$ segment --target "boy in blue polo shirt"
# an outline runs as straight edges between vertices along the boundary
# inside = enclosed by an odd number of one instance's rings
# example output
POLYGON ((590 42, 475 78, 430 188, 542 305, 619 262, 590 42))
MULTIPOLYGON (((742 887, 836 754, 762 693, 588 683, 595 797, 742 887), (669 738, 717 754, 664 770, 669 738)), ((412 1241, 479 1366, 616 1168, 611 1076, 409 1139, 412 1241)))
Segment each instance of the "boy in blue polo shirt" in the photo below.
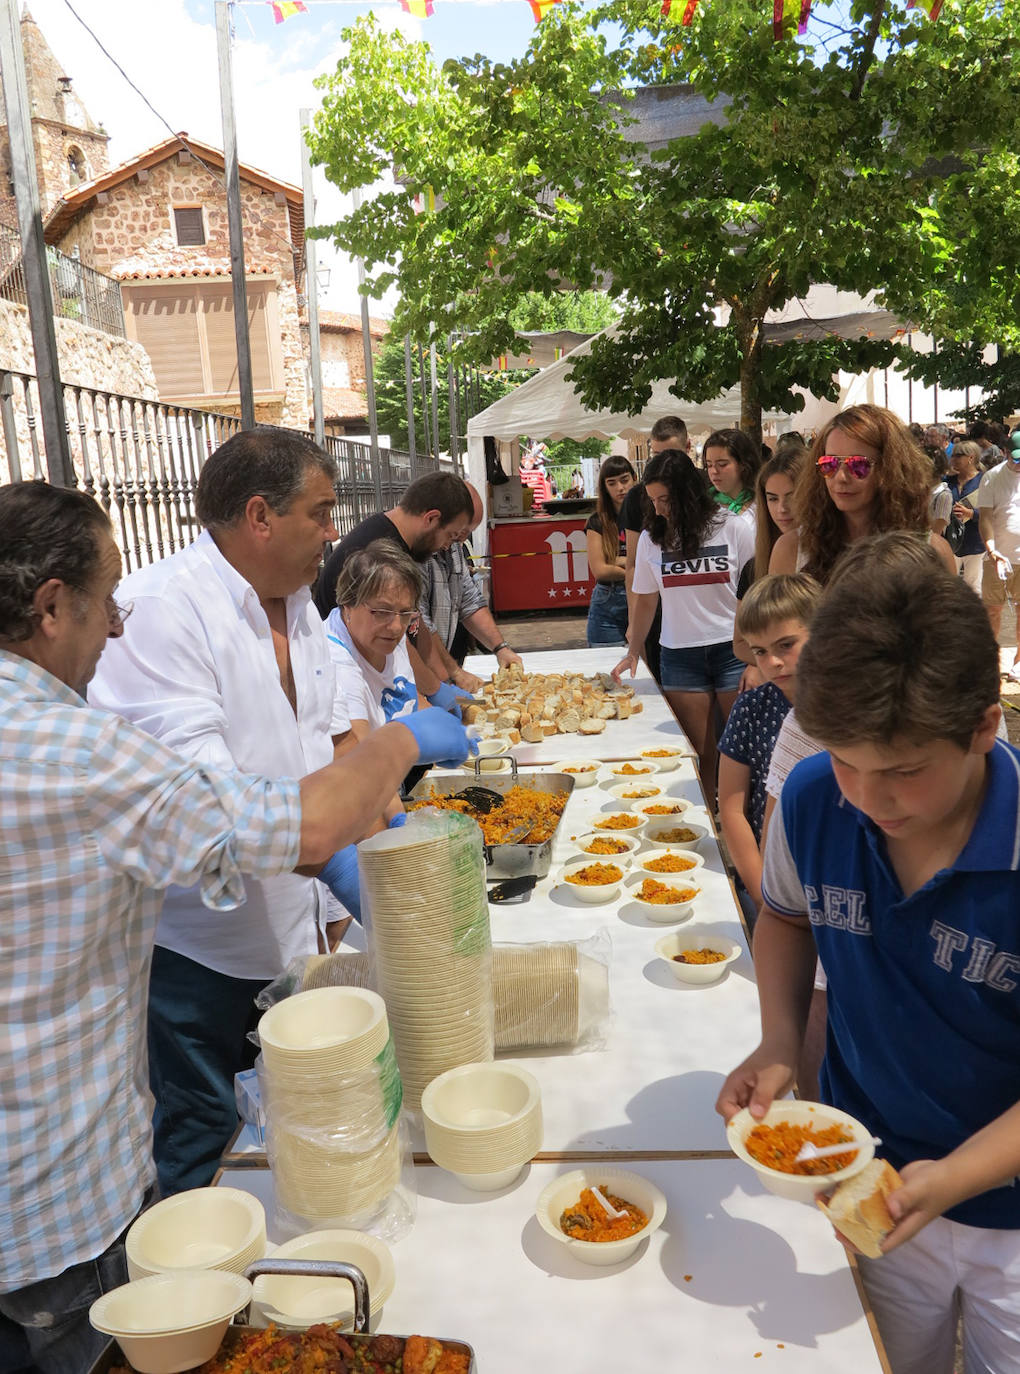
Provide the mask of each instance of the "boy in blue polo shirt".
POLYGON ((829 751, 801 762, 788 778, 767 837, 755 957, 762 1007, 763 1041, 726 1081, 716 1106, 726 1120, 744 1105, 757 1117, 792 1085, 810 999, 816 952, 829 979, 827 1042, 820 1095, 861 1120, 884 1141, 879 1153, 902 1171, 903 1184, 887 1201, 897 1224, 883 1244, 883 1258, 858 1261, 894 1374, 952 1374, 957 1319, 962 1315, 967 1374, 1001 1374, 1020 1369, 1020 936, 1020 754, 995 736, 1000 713, 998 648, 978 598, 958 577, 924 568, 864 566, 830 588, 819 605, 798 669, 797 713, 803 728, 829 751))

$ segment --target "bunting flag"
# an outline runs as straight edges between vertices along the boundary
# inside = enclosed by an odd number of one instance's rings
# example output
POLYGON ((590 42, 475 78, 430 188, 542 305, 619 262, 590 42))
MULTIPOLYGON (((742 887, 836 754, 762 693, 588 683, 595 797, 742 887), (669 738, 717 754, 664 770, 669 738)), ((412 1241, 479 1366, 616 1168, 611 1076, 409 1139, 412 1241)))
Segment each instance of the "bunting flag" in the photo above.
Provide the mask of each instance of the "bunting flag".
POLYGON ((435 193, 432 184, 427 184, 423 192, 415 194, 412 198, 412 203, 415 213, 425 213, 431 215, 435 213, 435 193))
MULTIPOLYGON (((942 9, 944 0, 922 0, 920 6, 925 12, 933 23, 937 20, 942 9)), ((912 9, 918 6, 918 0, 908 0, 907 8, 912 9)))
POLYGON ((557 361, 561 359, 563 355, 563 351, 562 347, 555 346, 553 350, 554 357, 554 361, 557 361))
MULTIPOLYGON (((698 0, 686 0, 683 11, 682 17, 680 22, 684 26, 690 26, 697 8, 698 0)), ((671 13, 673 0, 663 0, 661 11, 662 17, 669 18, 671 13)))
POLYGON ((297 14, 308 12, 303 0, 267 0, 271 5, 275 24, 281 24, 287 19, 297 14))
POLYGON ((422 19, 429 17, 433 14, 434 7, 431 0, 400 0, 401 8, 407 13, 417 18, 422 19))
POLYGON ((774 0, 773 17, 774 39, 780 41, 796 32, 799 36, 806 32, 811 6, 811 0, 774 0))
POLYGON ((531 9, 536 23, 540 23, 544 17, 548 14, 551 9, 560 0, 528 0, 531 9))
POLYGON ((497 357, 497 371, 504 371, 508 370, 508 355, 502 354, 497 357))

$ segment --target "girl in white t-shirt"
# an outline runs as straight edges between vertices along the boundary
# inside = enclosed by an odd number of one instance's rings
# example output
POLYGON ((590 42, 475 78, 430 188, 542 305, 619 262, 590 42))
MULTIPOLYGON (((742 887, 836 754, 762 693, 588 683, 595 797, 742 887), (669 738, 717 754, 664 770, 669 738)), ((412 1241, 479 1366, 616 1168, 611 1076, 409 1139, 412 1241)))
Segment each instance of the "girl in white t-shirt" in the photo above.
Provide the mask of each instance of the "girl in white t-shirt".
POLYGON ((744 666, 732 651, 732 637, 737 605, 736 590, 740 569, 754 553, 754 527, 745 517, 717 505, 703 477, 686 453, 670 449, 651 458, 642 475, 652 512, 638 542, 633 583, 633 604, 628 632, 628 653, 613 672, 636 671, 639 653, 653 618, 657 599, 662 601, 661 684, 669 705, 698 755, 706 803, 714 809, 716 753, 715 716, 717 707, 724 724, 734 701, 744 666))

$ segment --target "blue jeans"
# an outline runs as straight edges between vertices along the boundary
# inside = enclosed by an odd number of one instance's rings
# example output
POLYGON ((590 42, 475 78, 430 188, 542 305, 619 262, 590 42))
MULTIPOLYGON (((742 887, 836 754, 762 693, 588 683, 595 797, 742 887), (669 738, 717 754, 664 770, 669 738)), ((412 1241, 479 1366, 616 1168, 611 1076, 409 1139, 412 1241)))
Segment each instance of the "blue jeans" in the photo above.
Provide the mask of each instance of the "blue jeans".
POLYGON ((148 1032, 150 1084, 155 1100, 154 1153, 163 1196, 209 1184, 238 1124, 234 1087, 234 1074, 252 1066, 258 1049, 246 1038, 261 1016, 253 1000, 268 980, 243 980, 216 972, 157 945, 154 950, 150 983, 148 1032))
POLYGON ((628 625, 628 607, 625 587, 622 581, 617 584, 596 583, 590 600, 587 627, 587 643, 589 647, 625 645, 628 625))
MULTIPOLYGON (((97 1258, 76 1264, 54 1277, 38 1281, 16 1291, 0 1294, 0 1369, 5 1374, 85 1374, 109 1343, 109 1337, 92 1329, 88 1319, 89 1306, 104 1293, 129 1281, 124 1244, 125 1231, 97 1258)), ((146 1192, 140 1211, 151 1205, 158 1195, 154 1186, 146 1192)))

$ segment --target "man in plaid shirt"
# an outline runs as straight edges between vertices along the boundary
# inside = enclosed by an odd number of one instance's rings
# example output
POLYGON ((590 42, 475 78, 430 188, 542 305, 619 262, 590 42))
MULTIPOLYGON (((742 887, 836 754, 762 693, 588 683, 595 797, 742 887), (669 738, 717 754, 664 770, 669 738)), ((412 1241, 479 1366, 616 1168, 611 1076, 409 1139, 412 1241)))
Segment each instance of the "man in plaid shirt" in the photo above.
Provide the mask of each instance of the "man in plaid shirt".
POLYGON ((243 899, 242 874, 270 875, 321 863, 360 833, 363 814, 393 794, 410 765, 467 755, 464 729, 444 710, 416 712, 414 720, 385 726, 351 753, 302 779, 271 780, 191 763, 121 718, 89 708, 82 697, 108 637, 119 636, 126 611, 113 599, 122 564, 104 511, 84 493, 27 481, 0 489, 0 1018, 0 1159, 0 1371, 83 1374, 106 1343, 87 1323, 88 1307, 101 1292, 127 1280, 122 1235, 151 1195, 154 1177, 144 1028, 148 974, 163 890, 172 883, 198 883, 210 909, 229 910, 243 899))

